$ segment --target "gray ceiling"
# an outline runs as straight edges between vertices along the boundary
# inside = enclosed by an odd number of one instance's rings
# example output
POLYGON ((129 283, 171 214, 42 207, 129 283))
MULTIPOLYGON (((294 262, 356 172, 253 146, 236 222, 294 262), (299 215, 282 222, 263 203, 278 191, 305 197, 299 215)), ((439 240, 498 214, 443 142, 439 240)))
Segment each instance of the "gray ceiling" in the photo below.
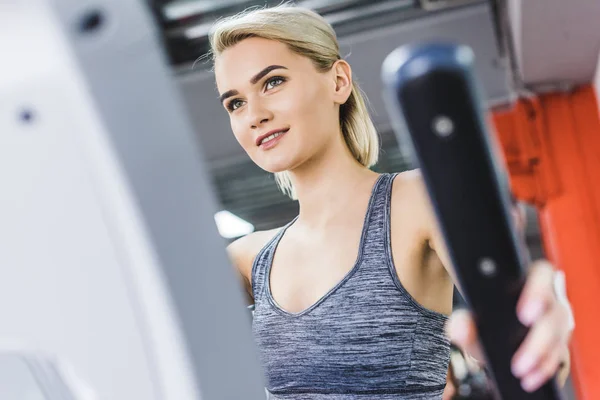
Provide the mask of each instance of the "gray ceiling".
POLYGON ((508 0, 508 12, 511 18, 515 52, 521 77, 528 87, 537 88, 548 85, 554 90, 556 84, 569 85, 587 83, 593 79, 597 66, 600 49, 600 30, 598 26, 600 15, 600 0, 508 0))

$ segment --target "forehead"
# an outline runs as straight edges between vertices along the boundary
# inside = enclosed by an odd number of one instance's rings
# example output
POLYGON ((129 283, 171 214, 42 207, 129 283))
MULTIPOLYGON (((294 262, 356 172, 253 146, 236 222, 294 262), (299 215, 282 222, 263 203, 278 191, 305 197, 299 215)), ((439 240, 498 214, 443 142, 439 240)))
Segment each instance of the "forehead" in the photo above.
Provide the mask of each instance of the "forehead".
POLYGON ((227 49, 220 54, 215 61, 215 77, 218 89, 221 92, 232 89, 240 89, 241 85, 248 84, 250 78, 267 66, 274 65, 281 65, 291 70, 296 69, 304 68, 311 65, 310 61, 304 57, 302 57, 292 51, 283 43, 271 40, 260 38, 248 38, 227 49))

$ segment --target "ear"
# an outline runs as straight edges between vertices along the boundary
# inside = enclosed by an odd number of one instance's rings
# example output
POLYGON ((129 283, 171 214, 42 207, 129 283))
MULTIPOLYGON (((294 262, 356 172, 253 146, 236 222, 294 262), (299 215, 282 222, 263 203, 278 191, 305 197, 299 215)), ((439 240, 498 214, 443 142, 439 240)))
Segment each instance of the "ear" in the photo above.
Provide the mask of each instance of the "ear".
POLYGON ((338 104, 344 104, 348 99, 352 91, 352 73, 350 65, 344 60, 338 60, 333 64, 332 69, 335 86, 334 88, 335 90, 333 94, 334 96, 334 101, 338 104))

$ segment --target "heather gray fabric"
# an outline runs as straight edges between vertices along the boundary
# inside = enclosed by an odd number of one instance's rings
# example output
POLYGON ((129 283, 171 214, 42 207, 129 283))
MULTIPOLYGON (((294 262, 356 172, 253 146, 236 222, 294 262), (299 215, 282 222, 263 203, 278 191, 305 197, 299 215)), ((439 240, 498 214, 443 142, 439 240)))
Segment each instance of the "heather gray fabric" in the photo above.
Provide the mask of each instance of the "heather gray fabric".
POLYGON ((252 287, 255 303, 253 330, 266 376, 270 399, 301 400, 408 400, 441 399, 445 383, 449 360, 450 344, 444 333, 446 316, 426 309, 417 303, 403 287, 396 274, 391 255, 390 238, 390 205, 392 184, 395 174, 381 174, 374 186, 364 224, 358 258, 354 266, 345 278, 310 308, 295 314, 287 312, 277 305, 271 294, 268 279, 275 250, 285 231, 294 221, 290 222, 257 255, 252 271, 252 287))

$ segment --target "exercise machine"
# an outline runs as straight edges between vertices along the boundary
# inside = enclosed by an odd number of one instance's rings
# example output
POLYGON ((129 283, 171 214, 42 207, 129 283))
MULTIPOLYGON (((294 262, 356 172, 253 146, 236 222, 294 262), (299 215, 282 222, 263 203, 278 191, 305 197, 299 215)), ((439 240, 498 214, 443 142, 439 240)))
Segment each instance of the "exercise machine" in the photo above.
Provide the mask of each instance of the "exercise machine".
POLYGON ((241 287, 227 261, 224 240, 218 235, 213 216, 217 207, 200 148, 174 82, 149 10, 142 1, 10 0, 0 5, 0 50, 3 54, 0 70, 0 179, 2 191, 0 206, 0 398, 8 400, 80 400, 95 399, 130 400, 199 399, 256 400, 265 398, 263 379, 250 333, 250 315, 244 307, 241 287))
MULTIPOLYGON (((0 166, 3 191, 0 213, 0 397, 52 399, 108 398, 113 399, 264 399, 262 379, 251 338, 248 313, 212 218, 217 206, 203 161, 206 157, 198 143, 176 87, 148 6, 139 1, 7 0, 0 7, 0 166)), ((600 149, 597 94, 594 84, 600 38, 594 26, 600 12, 597 0, 488 1, 440 16, 438 26, 451 27, 456 39, 482 27, 493 26, 497 34, 464 36, 479 57, 496 51, 506 65, 477 64, 477 71, 489 74, 483 85, 515 196, 538 206, 547 256, 566 273, 568 290, 577 322, 572 349, 574 383, 579 400, 600 398, 597 335, 600 330, 595 312, 600 283, 597 263, 600 239, 600 196, 596 183, 600 169, 597 156, 600 149)), ((431 19, 408 22, 390 34, 389 48, 370 46, 365 34, 365 60, 377 65, 402 40, 418 40, 427 30, 428 39, 450 35, 449 31, 431 29, 431 19)))

